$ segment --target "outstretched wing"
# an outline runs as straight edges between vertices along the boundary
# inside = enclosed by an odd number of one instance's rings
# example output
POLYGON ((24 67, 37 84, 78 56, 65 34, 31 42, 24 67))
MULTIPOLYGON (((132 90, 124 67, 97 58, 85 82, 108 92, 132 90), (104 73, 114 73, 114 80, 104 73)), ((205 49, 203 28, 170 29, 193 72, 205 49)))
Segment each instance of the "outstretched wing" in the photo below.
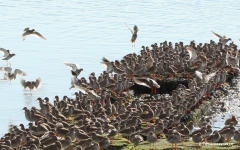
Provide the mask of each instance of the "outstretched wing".
POLYGON ((151 88, 149 85, 149 81, 147 79, 141 78, 143 79, 138 78, 138 79, 135 77, 133 77, 133 81, 137 84, 142 85, 146 87, 151 88))
POLYGON ((29 35, 32 35, 42 39, 46 40, 45 36, 44 38, 40 33, 33 31, 35 32, 33 32, 29 35))
POLYGON ((19 69, 15 69, 14 74, 17 75, 26 76, 28 74, 24 72, 19 69))
POLYGON ((110 61, 105 57, 103 57, 102 60, 104 62, 109 62, 110 64, 110 61))
POLYGON ((226 60, 227 66, 229 64, 229 60, 228 60, 230 56, 228 52, 228 50, 226 56, 226 60))
POLYGON ((28 27, 23 30, 24 31, 29 31, 29 27, 28 27))
POLYGON ((0 51, 3 55, 3 57, 7 57, 9 54, 9 53, 6 49, 2 48, 0 48, 0 51))
POLYGON ((37 90, 39 88, 41 84, 41 81, 40 76, 37 80, 36 78, 36 83, 35 81, 34 85, 36 88, 37 90))
POLYGON ((196 75, 202 80, 202 73, 198 71, 195 71, 196 75))
POLYGON ((24 79, 21 79, 20 83, 23 88, 26 89, 27 85, 24 79))
POLYGON ((72 70, 75 71, 79 69, 80 69, 80 65, 78 64, 69 63, 64 61, 63 63, 72 70))
POLYGON ((211 31, 213 35, 219 39, 222 39, 222 36, 219 35, 212 31, 211 31))
POLYGON ((0 69, 2 72, 11 73, 12 69, 11 67, 0 67, 0 69))
POLYGON ((154 86, 157 88, 160 88, 160 86, 155 80, 148 78, 148 79, 152 81, 154 86))
POLYGON ((125 24, 127 27, 132 33, 133 34, 134 34, 132 30, 130 29, 126 23, 125 24))
POLYGON ((195 60, 197 58, 197 54, 195 50, 196 49, 194 49, 190 47, 186 47, 187 51, 189 52, 190 58, 188 59, 193 60, 195 60))
POLYGON ((206 80, 207 82, 213 77, 217 74, 216 73, 217 72, 212 73, 206 76, 206 80))
POLYGON ((86 89, 84 87, 74 84, 73 84, 75 88, 82 92, 83 94, 87 94, 86 89))

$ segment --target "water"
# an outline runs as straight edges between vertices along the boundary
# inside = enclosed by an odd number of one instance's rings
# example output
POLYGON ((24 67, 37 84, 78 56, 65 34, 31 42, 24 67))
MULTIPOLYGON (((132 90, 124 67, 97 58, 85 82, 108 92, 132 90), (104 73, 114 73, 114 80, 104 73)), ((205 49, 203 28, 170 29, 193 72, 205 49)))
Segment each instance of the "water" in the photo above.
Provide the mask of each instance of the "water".
MULTIPOLYGON (((239 31, 239 22, 237 18, 240 13, 240 4, 236 1, 163 1, 131 1, 115 1, 105 2, 96 0, 92 1, 85 0, 84 2, 74 1, 42 1, 38 0, 34 1, 21 0, 23 1, 8 0, 0 3, 1 17, 0 47, 6 48, 17 55, 10 60, 13 69, 20 69, 28 73, 28 76, 22 78, 29 80, 34 80, 41 76, 43 84, 39 90, 33 92, 32 98, 28 91, 23 90, 20 84, 21 75, 10 85, 8 81, 0 80, 1 101, 0 110, 1 121, 0 124, 0 135, 6 133, 9 125, 27 124, 23 111, 19 111, 24 107, 40 106, 35 100, 39 97, 43 98, 47 96, 52 102, 55 95, 63 96, 64 95, 71 96, 75 89, 69 90, 70 84, 70 74, 69 69, 62 63, 65 61, 75 63, 79 63, 84 70, 80 76, 88 77, 89 74, 94 71, 98 76, 105 68, 99 63, 104 55, 111 60, 120 59, 128 53, 139 52, 142 45, 149 46, 154 43, 159 43, 166 40, 174 42, 182 41, 187 44, 194 39, 196 43, 203 42, 209 42, 210 39, 217 40, 212 34, 211 30, 221 35, 226 34, 238 45, 239 31), (40 32, 47 40, 44 40, 33 37, 29 37, 23 42, 21 37, 22 31, 25 27, 33 28, 40 32), (136 24, 139 28, 138 41, 134 49, 129 42, 131 38, 131 33, 124 24, 126 22, 131 28, 136 24)), ((6 61, 0 61, 0 66, 4 66, 6 61)))

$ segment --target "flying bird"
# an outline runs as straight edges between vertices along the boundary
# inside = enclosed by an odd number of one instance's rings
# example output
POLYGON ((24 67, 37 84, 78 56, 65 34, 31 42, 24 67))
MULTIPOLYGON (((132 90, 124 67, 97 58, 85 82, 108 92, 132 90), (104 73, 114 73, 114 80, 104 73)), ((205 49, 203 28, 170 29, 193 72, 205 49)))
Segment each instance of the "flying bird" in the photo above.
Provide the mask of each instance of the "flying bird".
POLYGON ((100 63, 105 66, 106 70, 108 73, 112 73, 113 71, 113 62, 109 62, 111 61, 109 60, 105 57, 102 58, 102 62, 100 62, 100 63))
POLYGON ((190 57, 188 61, 191 62, 192 62, 195 68, 196 66, 194 63, 196 61, 198 56, 197 55, 196 51, 194 51, 196 50, 190 47, 186 47, 186 49, 189 53, 190 57))
POLYGON ((12 81, 10 80, 15 80, 17 75, 25 76, 28 75, 24 72, 18 69, 14 69, 16 70, 12 73, 12 68, 10 67, 0 67, 0 71, 4 72, 6 76, 5 76, 8 80, 12 81))
POLYGON ((83 71, 83 69, 79 67, 81 66, 78 64, 69 63, 64 61, 63 63, 68 67, 69 67, 69 68, 71 71, 72 76, 76 76, 76 77, 80 75, 81 71, 83 71))
POLYGON ((133 77, 133 81, 137 84, 147 87, 152 89, 151 92, 151 93, 155 92, 156 94, 156 88, 160 88, 160 85, 154 80, 150 78, 139 78, 133 77))
POLYGON ((226 43, 230 40, 231 40, 231 38, 227 38, 227 36, 226 35, 222 36, 219 35, 212 31, 211 31, 213 35, 219 39, 221 39, 222 45, 224 47, 226 43))
MULTIPOLYGON (((14 56, 16 55, 14 54, 10 54, 10 51, 3 48, 0 48, 0 52, 3 53, 3 57, 6 57, 1 60, 6 60, 7 64, 8 67, 8 60, 14 56)), ((9 63, 10 65, 11 68, 11 63, 9 63)))
POLYGON ((21 82, 20 82, 23 88, 29 90, 30 90, 30 94, 32 97, 31 91, 34 90, 38 89, 39 88, 41 84, 41 80, 39 76, 38 80, 37 78, 36 81, 26 81, 23 79, 21 79, 21 82))
POLYGON ((137 29, 139 28, 135 25, 134 24, 133 31, 129 28, 127 24, 125 22, 125 24, 130 31, 131 31, 132 35, 132 37, 130 41, 132 44, 132 48, 134 43, 134 48, 135 46, 136 41, 137 42, 136 38, 137 40, 137 33, 139 29, 137 29))
POLYGON ((200 78, 203 83, 207 83, 210 79, 216 75, 216 72, 212 73, 208 75, 207 75, 204 73, 198 72, 200 71, 195 71, 196 75, 200 78))
POLYGON ((15 69, 13 73, 12 72, 12 68, 8 67, 0 67, 0 71, 4 72, 5 74, 5 78, 10 81, 10 85, 9 83, 10 86, 12 80, 13 81, 16 79, 17 75, 25 76, 28 74, 24 72, 19 69, 15 69))
POLYGON ((32 35, 45 40, 47 39, 40 34, 40 33, 35 31, 35 29, 29 30, 29 27, 28 27, 24 29, 24 33, 22 34, 23 40, 24 41, 26 36, 28 35, 32 35))

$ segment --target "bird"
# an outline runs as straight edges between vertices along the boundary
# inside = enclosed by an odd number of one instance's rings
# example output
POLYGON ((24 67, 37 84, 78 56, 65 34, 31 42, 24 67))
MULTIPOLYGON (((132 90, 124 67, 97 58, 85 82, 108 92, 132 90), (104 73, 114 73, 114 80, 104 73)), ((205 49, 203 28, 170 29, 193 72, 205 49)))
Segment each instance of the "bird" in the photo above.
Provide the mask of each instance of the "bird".
POLYGON ((83 69, 79 67, 81 66, 78 64, 69 63, 64 61, 63 63, 68 67, 70 68, 72 75, 72 76, 76 76, 76 77, 80 75, 81 71, 83 71, 83 69))
MULTIPOLYGON (((211 135, 206 138, 207 142, 213 143, 217 143, 221 137, 221 136, 217 130, 215 130, 212 135, 211 135)), ((214 150, 214 146, 213 144, 213 148, 214 150)))
POLYGON ((40 76, 37 80, 36 78, 36 81, 26 81, 23 79, 22 78, 20 82, 22 86, 24 89, 29 89, 30 90, 30 94, 32 97, 31 91, 35 89, 38 89, 41 85, 41 81, 40 76))
POLYGON ((230 125, 231 122, 235 123, 234 124, 235 127, 238 123, 238 121, 234 115, 231 116, 233 117, 226 119, 225 124, 226 125, 230 125))
POLYGON ((158 142, 157 141, 157 138, 155 134, 151 131, 147 137, 147 141, 150 143, 150 150, 151 148, 151 143, 153 143, 153 149, 154 147, 154 143, 158 142))
POLYGON ((214 36, 221 40, 223 47, 224 47, 226 43, 230 40, 231 40, 231 38, 227 38, 227 36, 226 35, 222 36, 219 35, 212 31, 211 31, 214 36))
POLYGON ((199 142, 203 141, 202 140, 202 136, 200 132, 198 132, 198 133, 192 136, 192 138, 193 142, 198 143, 198 148, 199 146, 199 142))
POLYGON ((212 73, 208 75, 207 75, 204 73, 198 72, 200 71, 195 71, 196 75, 201 79, 201 82, 206 83, 212 78, 216 75, 216 72, 212 73))
POLYGON ((138 28, 135 24, 133 28, 134 31, 131 30, 126 23, 125 24, 127 27, 131 32, 132 33, 132 37, 130 41, 132 44, 132 48, 133 46, 133 42, 134 44, 134 48, 135 46, 136 41, 137 42, 136 38, 137 40, 137 33, 139 29, 138 28))
POLYGON ((108 73, 112 73, 114 69, 113 66, 113 62, 112 62, 105 57, 103 57, 102 59, 102 63, 101 61, 100 63, 105 66, 106 70, 108 73))
POLYGON ((10 54, 10 51, 3 48, 0 48, 0 52, 3 53, 3 57, 6 57, 1 60, 6 60, 7 64, 8 67, 8 62, 10 65, 11 68, 11 63, 9 63, 8 60, 12 58, 12 57, 16 55, 14 54, 10 54))
POLYGON ((197 59, 197 57, 198 57, 196 52, 195 49, 194 49, 190 47, 186 47, 186 49, 189 53, 190 57, 188 61, 193 63, 193 65, 195 68, 196 66, 194 63, 197 59))
POLYGON ((12 68, 8 67, 0 67, 0 70, 6 73, 5 74, 6 79, 10 81, 10 82, 9 86, 11 84, 11 80, 12 81, 16 80, 17 75, 25 76, 28 74, 24 72, 19 69, 15 69, 13 73, 12 72, 12 68))
POLYGON ((160 85, 154 80, 150 78, 139 78, 133 77, 133 81, 137 84, 147 87, 152 89, 151 93, 153 93, 153 90, 156 94, 156 88, 160 88, 160 85))
POLYGON ((29 30, 29 27, 28 27, 24 29, 24 33, 22 34, 23 40, 24 41, 27 35, 32 35, 45 40, 47 39, 40 34, 40 33, 35 31, 35 29, 29 30))
POLYGON ((230 56, 230 53, 229 55, 228 50, 226 56, 226 61, 227 65, 232 65, 234 67, 239 67, 239 60, 237 56, 238 56, 238 51, 235 57, 230 56))

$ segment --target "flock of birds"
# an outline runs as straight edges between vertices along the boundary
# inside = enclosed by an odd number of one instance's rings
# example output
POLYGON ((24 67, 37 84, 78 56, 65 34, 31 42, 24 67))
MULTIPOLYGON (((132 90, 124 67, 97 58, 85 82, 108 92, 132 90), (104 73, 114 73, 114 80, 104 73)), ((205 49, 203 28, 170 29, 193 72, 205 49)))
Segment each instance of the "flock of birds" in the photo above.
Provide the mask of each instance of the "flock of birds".
MULTIPOLYGON (((16 55, 13 52, 11 55, 10 51, 3 48, 0 48, 0 52, 2 53, 4 58, 1 60, 6 60, 7 64, 7 67, 0 67, 0 69, 3 73, 4 71, 4 79, 6 79, 10 81, 10 85, 12 80, 13 82, 19 74, 21 76, 26 76, 27 74, 27 73, 19 69, 15 69, 13 73, 12 71, 14 70, 11 68, 11 63, 7 61, 16 55)), ((31 91, 34 90, 35 90, 39 88, 41 84, 41 79, 39 78, 35 80, 37 81, 26 81, 23 79, 21 79, 21 84, 24 89, 30 90, 30 93, 32 96, 31 91)), ((23 40, 25 40, 26 36, 31 35, 36 36, 38 37, 46 40, 42 35, 34 30, 35 29, 29 30, 29 27, 24 29, 24 33, 22 34, 23 40)))
MULTIPOLYGON (((226 81, 229 72, 235 73, 239 71, 239 57, 237 47, 233 42, 228 45, 226 44, 231 39, 224 36, 222 37, 212 32, 219 40, 218 44, 211 40, 210 43, 196 45, 192 40, 189 45, 183 47, 183 42, 175 43, 175 47, 169 42, 165 41, 158 46, 156 43, 151 45, 152 49, 143 46, 139 55, 135 53, 124 56, 122 60, 111 61, 104 57, 101 63, 107 68, 100 76, 96 77, 94 71, 89 75, 89 81, 83 77, 78 77, 83 70, 79 64, 75 64, 64 62, 65 65, 70 68, 71 74, 71 88, 75 88, 80 91, 75 93, 75 98, 64 96, 62 100, 56 95, 53 105, 50 101, 48 97, 43 98, 38 98, 40 109, 33 107, 30 109, 24 106, 25 115, 26 119, 30 122, 27 129, 22 123, 19 128, 15 125, 11 132, 4 135, 0 141, 0 149, 10 150, 20 148, 25 149, 36 150, 41 148, 44 150, 57 150, 69 148, 76 150, 95 150, 107 148, 115 138, 120 138, 119 133, 128 139, 128 143, 132 143, 136 146, 143 141, 142 135, 150 144, 153 144, 153 148, 159 137, 164 133, 169 143, 174 144, 180 143, 184 139, 191 137, 193 142, 198 143, 202 141, 214 143, 231 139, 233 137, 235 141, 240 141, 240 130, 234 129, 238 122, 235 116, 226 120, 224 128, 219 131, 212 132, 212 127, 206 122, 202 123, 199 129, 194 128, 193 122, 180 122, 183 116, 194 108, 200 106, 199 101, 206 99, 226 81), (171 78, 187 75, 189 81, 188 88, 183 85, 179 84, 170 97, 159 97, 152 101, 143 103, 136 97, 132 98, 130 104, 124 100, 132 85, 137 84, 152 89, 152 93, 156 93, 157 88, 161 88, 156 79, 171 78), (115 102, 110 101, 114 96, 115 102), (143 129, 143 122, 147 124, 143 129), (73 149, 71 147, 73 142, 74 144, 73 149)), ((5 74, 3 75, 10 81, 15 80, 17 75, 28 75, 17 68, 12 74, 12 68, 7 66, 0 68, 5 74)), ((21 80, 21 84, 25 88, 33 89, 39 87, 41 83, 41 79, 39 78, 35 81, 29 81, 21 80)), ((39 37, 45 39, 41 34, 32 29, 26 28, 22 35, 24 40, 27 35, 34 35, 39 37)), ((132 33, 132 37, 131 42, 135 45, 137 37, 138 27, 135 25, 133 31, 126 25, 132 33)), ((8 60, 15 54, 10 54, 9 50, 0 49, 3 53, 5 58, 2 60, 8 60)))

